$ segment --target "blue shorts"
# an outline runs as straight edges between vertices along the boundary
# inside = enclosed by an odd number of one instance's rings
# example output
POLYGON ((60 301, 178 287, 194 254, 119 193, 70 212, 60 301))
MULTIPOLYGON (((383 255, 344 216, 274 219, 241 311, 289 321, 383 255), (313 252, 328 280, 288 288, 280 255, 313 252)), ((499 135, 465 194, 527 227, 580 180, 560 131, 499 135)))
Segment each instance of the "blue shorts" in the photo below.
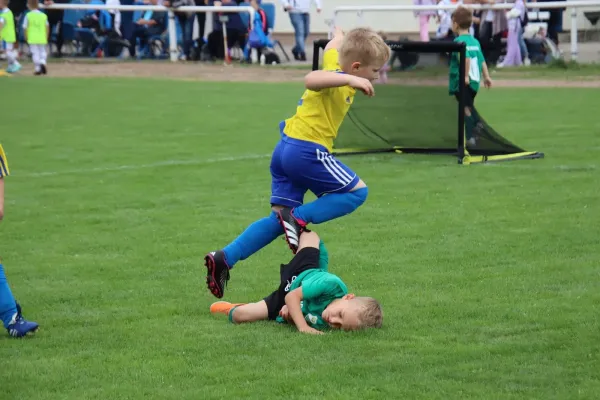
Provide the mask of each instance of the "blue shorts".
POLYGON ((351 191, 361 179, 353 171, 330 154, 324 146, 311 142, 291 138, 283 133, 284 122, 280 125, 281 131, 281 139, 276 146, 271 159, 270 170, 272 178, 272 191, 270 200, 271 204, 292 207, 302 205, 305 193, 309 190, 318 197, 328 193, 345 193, 351 191))

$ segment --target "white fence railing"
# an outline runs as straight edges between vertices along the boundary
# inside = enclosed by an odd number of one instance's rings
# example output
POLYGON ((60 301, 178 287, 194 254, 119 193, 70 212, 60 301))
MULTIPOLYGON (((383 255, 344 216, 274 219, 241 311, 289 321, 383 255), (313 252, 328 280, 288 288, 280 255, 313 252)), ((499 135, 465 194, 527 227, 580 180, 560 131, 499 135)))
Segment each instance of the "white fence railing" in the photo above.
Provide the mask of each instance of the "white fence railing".
MULTIPOLYGON (((566 8, 571 10, 570 51, 572 60, 576 60, 578 52, 578 39, 577 22, 579 9, 584 8, 598 8, 600 5, 600 0, 577 0, 573 1, 536 2, 525 3, 526 8, 531 10, 550 9, 559 9, 566 8)), ((426 11, 451 10, 457 9, 458 5, 437 5, 427 6, 408 5, 388 6, 367 5, 363 6, 340 6, 335 8, 333 18, 330 22, 330 28, 334 27, 340 13, 356 13, 360 22, 364 12, 387 12, 398 11, 403 12, 426 11)), ((472 9, 485 10, 509 10, 514 7, 514 3, 505 3, 501 4, 490 5, 472 4, 465 4, 464 6, 472 9)), ((332 31, 328 32, 331 38, 332 31)))
POLYGON ((115 5, 93 4, 54 4, 50 6, 41 6, 47 9, 76 10, 105 10, 110 11, 114 10, 123 11, 156 11, 167 12, 168 18, 169 54, 171 61, 176 62, 178 58, 177 39, 175 17, 175 12, 214 13, 212 12, 223 13, 249 13, 250 26, 253 26, 254 15, 255 11, 252 7, 246 6, 240 7, 226 6, 186 6, 175 9, 169 8, 163 6, 143 5, 115 5))

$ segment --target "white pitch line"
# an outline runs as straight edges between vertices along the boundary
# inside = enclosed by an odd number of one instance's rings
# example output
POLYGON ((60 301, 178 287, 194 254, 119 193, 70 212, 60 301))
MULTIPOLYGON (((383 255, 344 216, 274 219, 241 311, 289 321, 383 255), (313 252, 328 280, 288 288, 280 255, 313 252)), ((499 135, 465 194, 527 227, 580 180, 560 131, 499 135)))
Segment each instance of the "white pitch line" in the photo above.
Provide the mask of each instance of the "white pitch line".
POLYGON ((184 160, 171 160, 163 161, 147 164, 129 165, 125 165, 110 167, 100 167, 85 169, 87 168, 59 171, 53 171, 33 173, 12 173, 16 177, 41 177, 61 175, 72 174, 80 174, 100 172, 108 172, 128 170, 134 170, 145 169, 169 166, 202 165, 233 161, 238 161, 260 159, 266 158, 271 156, 271 154, 249 154, 247 155, 225 157, 206 159, 184 160))

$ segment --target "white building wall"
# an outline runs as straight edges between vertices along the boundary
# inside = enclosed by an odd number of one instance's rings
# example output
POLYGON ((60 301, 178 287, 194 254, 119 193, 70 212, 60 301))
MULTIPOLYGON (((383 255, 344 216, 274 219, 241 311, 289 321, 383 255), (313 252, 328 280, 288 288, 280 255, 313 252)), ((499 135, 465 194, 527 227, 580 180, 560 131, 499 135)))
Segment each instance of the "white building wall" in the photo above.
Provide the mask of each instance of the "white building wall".
MULTIPOLYGON (((412 12, 404 12, 396 11, 394 12, 365 12, 363 16, 363 21, 360 23, 357 16, 351 13, 345 13, 341 14, 338 23, 342 28, 347 29, 361 25, 367 25, 378 31, 391 32, 405 32, 418 33, 418 23, 412 12)), ((342 6, 380 5, 412 5, 412 0, 322 0, 323 10, 319 15, 314 7, 311 13, 311 33, 324 33, 328 31, 328 27, 324 20, 332 18, 335 7, 342 6)), ((290 33, 293 31, 288 14, 284 12, 278 0, 272 0, 276 5, 276 10, 275 32, 290 33)), ((578 29, 591 29, 590 23, 583 17, 583 10, 579 10, 578 29)), ((563 30, 569 30, 571 19, 569 9, 564 13, 563 24, 563 30)), ((431 32, 434 32, 436 28, 435 22, 431 20, 430 27, 431 32)))

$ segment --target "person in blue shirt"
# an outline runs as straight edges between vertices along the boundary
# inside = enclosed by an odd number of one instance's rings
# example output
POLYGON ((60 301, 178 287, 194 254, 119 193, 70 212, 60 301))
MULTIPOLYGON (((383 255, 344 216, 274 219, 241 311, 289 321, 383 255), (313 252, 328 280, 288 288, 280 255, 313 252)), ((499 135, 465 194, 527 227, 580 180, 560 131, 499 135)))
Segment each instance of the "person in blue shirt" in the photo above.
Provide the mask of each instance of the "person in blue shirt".
MULTIPOLYGON (((160 35, 166 30, 166 12, 150 11, 145 11, 140 19, 137 20, 134 27, 129 49, 130 55, 135 58, 136 54, 136 42, 139 37, 141 45, 146 43, 151 36, 160 35)), ((150 0, 150 5, 157 5, 157 0, 150 0)))

